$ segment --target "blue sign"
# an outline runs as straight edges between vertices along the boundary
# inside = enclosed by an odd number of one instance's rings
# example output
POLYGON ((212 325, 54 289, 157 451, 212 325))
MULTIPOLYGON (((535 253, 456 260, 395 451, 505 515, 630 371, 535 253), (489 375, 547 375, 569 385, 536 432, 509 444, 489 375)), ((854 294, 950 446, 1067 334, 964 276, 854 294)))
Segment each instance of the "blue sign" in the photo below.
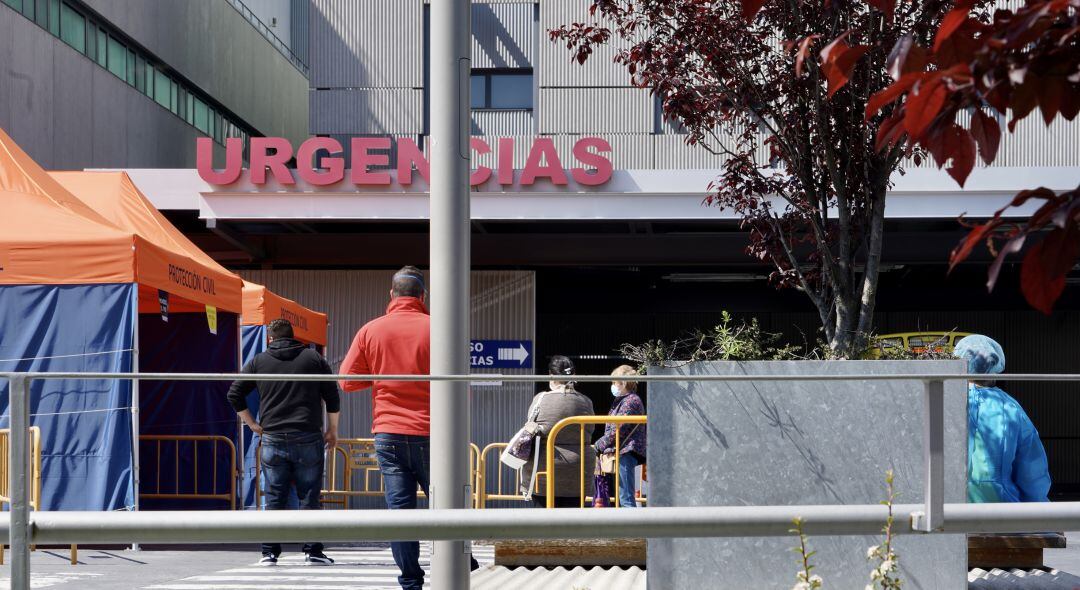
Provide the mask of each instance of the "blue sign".
POLYGON ((472 340, 470 346, 470 364, 472 368, 516 368, 527 369, 533 366, 532 356, 533 344, 531 340, 472 340))

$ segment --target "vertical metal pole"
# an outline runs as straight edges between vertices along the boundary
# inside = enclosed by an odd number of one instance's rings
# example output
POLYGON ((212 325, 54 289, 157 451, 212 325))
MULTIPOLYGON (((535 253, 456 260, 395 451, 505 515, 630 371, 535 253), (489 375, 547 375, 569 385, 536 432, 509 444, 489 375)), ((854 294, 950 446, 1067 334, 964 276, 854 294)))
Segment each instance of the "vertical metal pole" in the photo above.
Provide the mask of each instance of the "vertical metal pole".
POLYGON ((17 374, 9 379, 10 435, 9 477, 10 503, 11 590, 28 590, 30 586, 30 550, 31 544, 29 518, 29 488, 31 479, 30 462, 30 441, 29 390, 27 377, 17 374))
POLYGON ((924 382, 924 438, 923 442, 924 456, 924 513, 916 520, 915 529, 926 532, 939 530, 943 527, 944 483, 944 384, 942 380, 924 382))
MULTIPOLYGON (((139 496, 141 487, 140 452, 140 383, 139 379, 133 379, 131 384, 132 388, 131 404, 132 460, 132 476, 133 490, 132 502, 134 511, 139 511, 139 496)), ((141 370, 140 361, 140 340, 139 336, 140 324, 138 292, 136 287, 135 302, 134 307, 135 309, 132 364, 131 371, 138 374, 141 370)), ((139 543, 133 543, 131 547, 133 551, 140 551, 139 543)))
MULTIPOLYGON (((471 261, 469 96, 471 24, 470 0, 435 0, 431 6, 430 70, 431 74, 431 132, 429 154, 431 165, 430 207, 431 325, 431 370, 433 374, 467 374, 469 370, 469 337, 470 315, 469 294, 471 261)), ((469 479, 469 386, 467 382, 432 382, 431 387, 431 507, 438 509, 464 509, 471 494, 469 479)), ((469 585, 469 543, 462 541, 435 541, 432 559, 432 587, 447 590, 467 589, 469 585)))

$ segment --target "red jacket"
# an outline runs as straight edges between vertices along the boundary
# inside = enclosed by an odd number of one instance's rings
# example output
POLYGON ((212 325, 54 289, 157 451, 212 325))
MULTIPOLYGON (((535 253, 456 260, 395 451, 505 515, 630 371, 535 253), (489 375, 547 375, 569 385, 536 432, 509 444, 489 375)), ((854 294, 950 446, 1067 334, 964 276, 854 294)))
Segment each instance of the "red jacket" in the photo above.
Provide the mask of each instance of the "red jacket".
MULTIPOLYGON (((398 297, 391 300, 386 314, 369 322, 359 330, 341 366, 341 374, 372 374, 379 375, 430 374, 430 317, 422 300, 412 297, 398 297)), ((356 391, 372 387, 373 418, 372 433, 381 433, 428 436, 430 431, 429 382, 378 381, 374 382, 341 381, 341 389, 347 392, 356 391)))

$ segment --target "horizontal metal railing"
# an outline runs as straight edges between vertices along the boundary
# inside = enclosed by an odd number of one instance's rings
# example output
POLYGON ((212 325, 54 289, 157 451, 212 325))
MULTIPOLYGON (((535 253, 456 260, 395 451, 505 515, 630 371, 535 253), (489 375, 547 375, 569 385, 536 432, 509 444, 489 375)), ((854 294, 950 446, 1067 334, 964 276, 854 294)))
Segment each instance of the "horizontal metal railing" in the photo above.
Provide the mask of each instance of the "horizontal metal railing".
MULTIPOLYGON (((496 511, 451 509, 417 511, 335 512, 30 512, 28 483, 32 480, 30 436, 10 437, 9 484, 11 510, 7 522, 0 518, 0 534, 8 534, 12 550, 11 589, 30 589, 30 543, 199 543, 254 542, 272 537, 288 543, 317 537, 329 541, 393 540, 414 538, 436 540, 551 538, 595 538, 599 530, 607 538, 766 536, 788 536, 793 518, 802 518, 808 535, 861 535, 878 533, 888 509, 880 505, 812 506, 656 507, 639 510, 556 509, 550 510, 509 509, 496 511)), ((1013 504, 944 504, 944 381, 985 379, 985 375, 929 373, 925 374, 827 375, 645 375, 634 378, 640 382, 688 382, 921 381, 924 393, 924 491, 922 504, 895 505, 895 534, 993 532, 1005 533, 1038 530, 1077 530, 1080 526, 1080 502, 1013 504)), ((457 381, 546 382, 548 375, 292 375, 128 373, 8 373, 0 373, 9 383, 10 431, 29 433, 29 390, 33 380, 97 379, 199 381, 457 381)), ((993 376, 996 381, 1078 382, 1080 375, 1017 374, 993 376)), ((573 376, 576 382, 610 382, 610 375, 573 376)))

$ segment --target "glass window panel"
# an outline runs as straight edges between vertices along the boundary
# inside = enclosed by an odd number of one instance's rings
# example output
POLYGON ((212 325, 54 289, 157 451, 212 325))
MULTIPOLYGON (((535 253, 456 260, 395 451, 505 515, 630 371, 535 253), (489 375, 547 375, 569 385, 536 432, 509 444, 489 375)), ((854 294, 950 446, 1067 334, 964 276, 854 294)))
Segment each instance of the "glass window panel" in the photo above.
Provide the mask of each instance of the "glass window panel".
POLYGON ((22 12, 28 19, 34 20, 35 14, 35 0, 21 0, 22 4, 22 12))
POLYGON ((127 67, 127 75, 126 79, 129 84, 133 86, 135 85, 135 78, 136 56, 135 52, 132 50, 128 50, 127 67))
POLYGON ((49 0, 48 17, 48 30, 55 36, 60 37, 60 0, 49 0))
POLYGON ((3 2, 11 7, 16 10, 21 11, 23 7, 22 0, 3 0, 3 2))
POLYGON ((169 85, 170 80, 164 73, 159 70, 155 70, 154 77, 154 92, 153 97, 156 102, 166 108, 170 108, 170 99, 171 93, 169 85))
POLYGON ((147 96, 154 97, 154 86, 155 70, 152 64, 146 61, 144 68, 145 72, 144 74, 146 79, 146 92, 147 96))
POLYGON ((92 60, 96 60, 97 53, 96 46, 96 26, 90 21, 86 19, 85 26, 86 55, 92 60))
POLYGON ((44 28, 48 29, 48 11, 47 0, 36 0, 35 21, 38 25, 44 28))
POLYGON ((202 101, 197 98, 194 98, 194 126, 204 133, 209 134, 210 130, 210 125, 209 121, 210 117, 210 111, 207 105, 202 101))
POLYGON ((136 89, 142 92, 146 93, 147 84, 146 75, 146 65, 145 60, 140 56, 136 56, 136 89))
POLYGON ((491 92, 491 108, 502 109, 532 109, 533 102, 532 74, 494 74, 490 76, 491 92))
POLYGON ((86 22, 84 17, 65 3, 61 5, 61 15, 60 23, 61 39, 66 43, 78 51, 86 54, 86 22))
POLYGON ((484 108, 487 106, 486 95, 487 79, 485 75, 481 74, 472 74, 470 80, 470 102, 472 108, 484 108))
POLYGON ((105 31, 102 29, 98 29, 97 34, 97 56, 96 58, 99 65, 103 67, 107 67, 107 37, 105 31))
POLYGON ((190 94, 186 94, 185 103, 186 112, 185 116, 185 120, 190 124, 194 125, 194 106, 195 98, 190 94))
POLYGON ((170 88, 171 92, 170 109, 174 114, 179 114, 179 106, 178 89, 178 85, 174 81, 170 80, 170 88))
POLYGON ((108 37, 108 70, 121 79, 126 79, 126 67, 127 52, 125 46, 112 36, 108 37))

